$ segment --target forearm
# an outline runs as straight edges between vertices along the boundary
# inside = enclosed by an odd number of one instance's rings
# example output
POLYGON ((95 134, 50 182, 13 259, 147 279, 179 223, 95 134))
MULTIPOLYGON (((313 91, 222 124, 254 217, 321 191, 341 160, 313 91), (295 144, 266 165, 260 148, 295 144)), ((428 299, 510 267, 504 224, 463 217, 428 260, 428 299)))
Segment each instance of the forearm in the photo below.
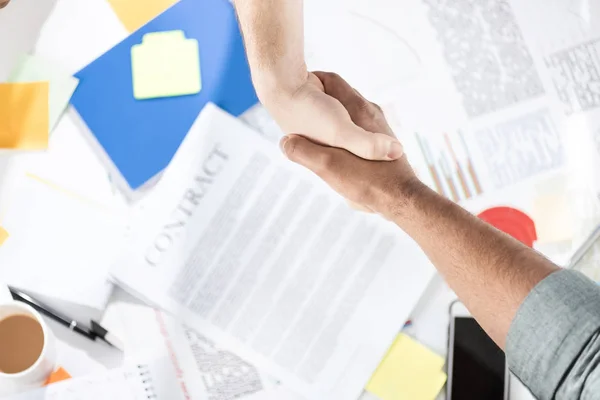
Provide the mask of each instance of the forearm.
POLYGON ((235 0, 235 4, 241 29, 243 34, 248 58, 257 92, 261 98, 278 94, 293 93, 306 82, 308 74, 304 58, 303 0, 235 0))
POLYGON ((558 270, 558 267, 538 253, 514 239, 483 222, 456 204, 446 199, 419 183, 408 192, 409 199, 405 198, 407 192, 396 195, 396 203, 403 206, 393 207, 392 220, 404 230, 419 244, 448 283, 490 336, 503 348, 512 321, 520 305, 533 288, 548 275, 558 270))

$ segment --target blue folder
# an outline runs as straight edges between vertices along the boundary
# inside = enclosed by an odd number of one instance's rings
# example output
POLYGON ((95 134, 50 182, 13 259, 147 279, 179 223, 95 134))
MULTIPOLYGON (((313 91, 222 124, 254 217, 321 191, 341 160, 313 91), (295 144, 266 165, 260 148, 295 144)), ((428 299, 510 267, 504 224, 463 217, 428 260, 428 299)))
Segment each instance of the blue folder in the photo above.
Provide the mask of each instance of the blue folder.
POLYGON ((71 102, 131 188, 135 190, 160 172, 167 166, 198 115, 207 102, 212 102, 235 116, 240 115, 258 102, 252 83, 246 55, 233 6, 226 0, 182 0, 170 8, 76 74, 80 82, 71 102), (134 100, 132 87, 131 46, 141 43, 144 33, 169 30, 183 30, 187 38, 198 39, 200 53, 202 88, 199 94, 179 97, 145 100, 134 100))

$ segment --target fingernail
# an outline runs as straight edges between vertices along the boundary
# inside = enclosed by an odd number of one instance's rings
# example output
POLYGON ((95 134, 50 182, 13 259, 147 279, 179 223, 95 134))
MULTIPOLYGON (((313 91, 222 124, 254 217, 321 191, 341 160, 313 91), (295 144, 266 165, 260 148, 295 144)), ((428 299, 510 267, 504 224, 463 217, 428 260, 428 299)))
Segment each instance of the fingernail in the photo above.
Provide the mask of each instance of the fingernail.
POLYGON ((395 160, 399 158, 404 154, 403 147, 399 142, 393 141, 391 142, 390 143, 390 148, 388 152, 387 157, 391 160, 395 160))
POLYGON ((279 145, 282 152, 287 155, 285 148, 285 144, 289 139, 289 137, 288 136, 284 136, 280 141, 279 145))

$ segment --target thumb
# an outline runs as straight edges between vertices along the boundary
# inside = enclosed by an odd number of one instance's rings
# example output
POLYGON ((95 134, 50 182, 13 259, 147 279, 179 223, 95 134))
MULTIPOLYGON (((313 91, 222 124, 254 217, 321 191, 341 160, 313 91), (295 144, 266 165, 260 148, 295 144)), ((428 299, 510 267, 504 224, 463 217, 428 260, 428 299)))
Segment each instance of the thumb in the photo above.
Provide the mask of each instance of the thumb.
POLYGON ((336 135, 333 146, 345 149, 366 160, 398 160, 404 153, 403 147, 397 139, 382 133, 374 133, 367 131, 350 122, 347 127, 342 130, 341 134, 336 135))
POLYGON ((292 161, 305 167, 313 172, 327 182, 335 168, 335 155, 336 149, 318 144, 300 135, 287 135, 281 139, 280 146, 284 154, 292 161))

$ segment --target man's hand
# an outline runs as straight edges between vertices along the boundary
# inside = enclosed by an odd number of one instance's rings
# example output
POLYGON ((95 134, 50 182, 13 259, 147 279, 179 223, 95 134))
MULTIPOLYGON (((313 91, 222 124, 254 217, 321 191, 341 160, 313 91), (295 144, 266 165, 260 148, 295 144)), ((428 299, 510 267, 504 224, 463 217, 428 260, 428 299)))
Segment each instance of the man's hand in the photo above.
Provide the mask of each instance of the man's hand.
MULTIPOLYGON (((343 149, 331 147, 321 143, 312 135, 288 135, 281 140, 281 148, 289 159, 308 168, 318 175, 335 190, 351 202, 370 211, 379 213, 390 219, 397 210, 397 201, 421 185, 405 156, 393 162, 375 162, 362 159, 343 149)), ((359 127, 365 132, 379 132, 390 137, 394 135, 381 110, 378 106, 366 100, 344 80, 336 74, 318 72, 314 74, 322 82, 325 93, 345 110, 351 123, 359 127)))
POLYGON ((347 111, 339 101, 325 93, 324 87, 317 75, 308 72, 304 57, 304 39, 303 0, 234 0, 255 87, 260 100, 283 130, 288 134, 295 133, 311 138, 315 142, 345 149, 364 159, 377 160, 395 160, 403 155, 403 148, 397 140, 378 130, 366 130, 354 124, 347 111))
POLYGON ((9 4, 10 0, 0 0, 0 9, 1 9, 5 7, 9 4))
MULTIPOLYGON (((296 133, 311 139, 317 143, 345 149, 364 159, 371 160, 395 160, 403 156, 403 148, 392 133, 387 124, 376 124, 370 123, 368 127, 354 123, 352 116, 339 97, 336 97, 336 87, 341 80, 351 90, 351 94, 356 93, 342 79, 332 74, 318 73, 308 73, 306 81, 292 92, 277 89, 261 93, 261 100, 274 118, 286 133, 296 133)), ((358 110, 364 115, 372 115, 372 109, 358 110)))

